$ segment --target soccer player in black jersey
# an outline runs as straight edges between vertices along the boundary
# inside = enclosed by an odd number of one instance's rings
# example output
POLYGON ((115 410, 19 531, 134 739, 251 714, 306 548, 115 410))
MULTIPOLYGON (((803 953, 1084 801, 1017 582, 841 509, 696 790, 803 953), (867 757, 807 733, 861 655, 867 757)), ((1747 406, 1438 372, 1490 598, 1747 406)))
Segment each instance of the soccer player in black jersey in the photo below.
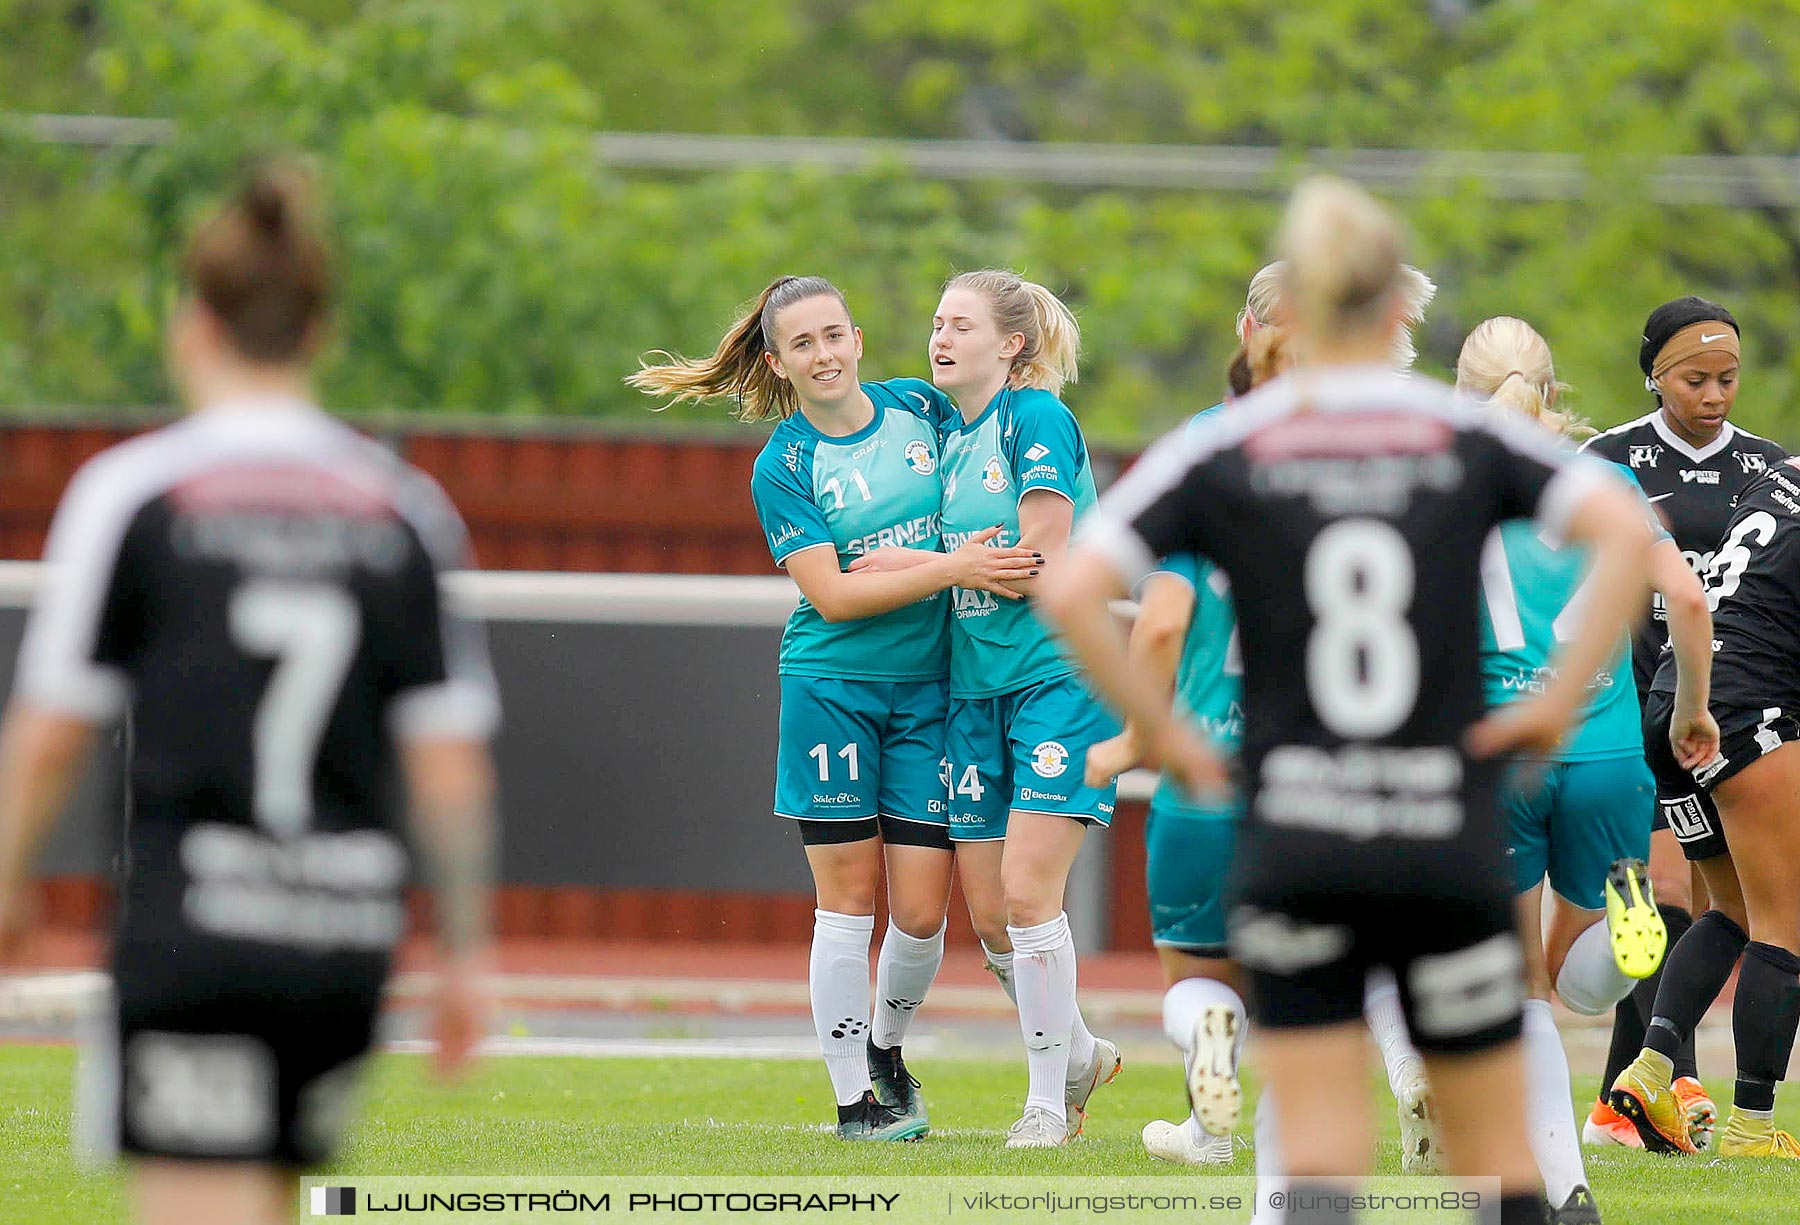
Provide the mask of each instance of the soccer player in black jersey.
MULTIPOLYGON (((1696 573, 1704 573, 1712 561, 1740 490, 1786 455, 1780 445, 1736 427, 1729 419, 1738 392, 1740 369, 1739 330, 1731 311, 1716 303, 1692 295, 1666 302, 1650 313, 1644 326, 1638 362, 1658 406, 1651 413, 1593 437, 1582 449, 1630 467, 1696 573)), ((1690 785, 1675 793, 1660 785, 1649 860, 1654 890, 1673 944, 1687 930, 1706 891, 1687 863, 1710 854, 1702 828, 1717 818, 1709 795, 1690 785), (1671 825, 1670 814, 1698 808, 1702 820, 1671 825)), ((1640 1049, 1661 970, 1638 986, 1617 1008, 1604 1081, 1608 1085, 1640 1049)), ((1700 1082, 1692 1041, 1677 1054, 1673 1092, 1681 1099, 1697 1143, 1704 1147, 1711 1137, 1716 1109, 1700 1082)), ((1669 636, 1662 596, 1652 593, 1651 616, 1634 640, 1633 663, 1640 700, 1646 698, 1669 636)), ((1637 1142, 1633 1128, 1599 1101, 1584 1127, 1584 1141, 1597 1144, 1637 1142)))
POLYGON ((1289 1177, 1289 1222, 1349 1221, 1344 1204, 1310 1194, 1365 1174, 1373 1147, 1360 1020, 1365 975, 1373 965, 1393 969, 1414 1040, 1426 1057, 1453 1173, 1500 1177, 1504 1202, 1484 1220, 1543 1221, 1547 1207, 1526 1138, 1519 1048, 1523 969, 1496 809, 1494 752, 1555 742, 1584 702, 1586 681, 1604 662, 1645 589, 1637 572, 1649 533, 1616 475, 1567 453, 1541 431, 1461 400, 1439 383, 1394 374, 1383 362, 1400 315, 1396 289, 1402 239, 1396 222, 1359 189, 1327 179, 1302 186, 1284 224, 1286 297, 1310 363, 1250 394, 1230 411, 1165 440, 1104 498, 1043 603, 1100 687, 1137 725, 1159 760, 1195 787, 1224 785, 1219 758, 1172 715, 1165 695, 1130 665, 1106 606, 1158 556, 1191 549, 1215 561, 1230 578, 1240 624, 1247 726, 1240 758, 1247 808, 1234 875, 1229 948, 1247 974, 1289 1177), (1590 602, 1545 694, 1483 718, 1478 663, 1479 556, 1485 535, 1501 520, 1531 515, 1595 550, 1590 602))
MULTIPOLYGON (((1772 1124, 1775 1086, 1786 1075, 1800 1018, 1800 763, 1800 530, 1800 460, 1787 459, 1745 488, 1706 575, 1709 602, 1714 605, 1714 653, 1711 710, 1722 734, 1718 756, 1690 773, 1649 746, 1660 789, 1702 788, 1717 806, 1671 809, 1670 822, 1697 863, 1714 901, 1668 955, 1641 1053, 1612 1083, 1609 1104, 1632 1121, 1647 1149, 1693 1154, 1697 1148, 1671 1087, 1677 1055, 1743 956, 1732 1013, 1738 1075, 1731 1114, 1716 1147, 1719 1155, 1800 1159, 1800 1142, 1772 1124)), ((1675 680, 1667 661, 1656 673, 1646 705, 1646 738, 1668 725, 1675 680)))
POLYGON ((296 1170, 324 1159, 335 1142, 358 1063, 370 1046, 392 949, 404 932, 408 854, 387 795, 397 766, 410 792, 417 838, 438 889, 438 932, 445 954, 434 1017, 442 1067, 459 1065, 477 1040, 492 822, 488 738, 499 710, 481 633, 445 603, 441 572, 465 562, 465 534, 454 508, 431 481, 313 405, 307 369, 323 337, 329 266, 298 179, 271 169, 201 225, 187 253, 188 293, 171 322, 170 369, 193 413, 183 421, 101 454, 76 475, 57 513, 0 743, 0 957, 23 939, 31 856, 68 797, 95 729, 130 710, 134 727, 125 877, 110 957, 114 988, 107 1037, 84 1057, 81 1131, 96 1150, 128 1153, 137 1218, 154 1225, 258 1225, 294 1219, 296 1170))

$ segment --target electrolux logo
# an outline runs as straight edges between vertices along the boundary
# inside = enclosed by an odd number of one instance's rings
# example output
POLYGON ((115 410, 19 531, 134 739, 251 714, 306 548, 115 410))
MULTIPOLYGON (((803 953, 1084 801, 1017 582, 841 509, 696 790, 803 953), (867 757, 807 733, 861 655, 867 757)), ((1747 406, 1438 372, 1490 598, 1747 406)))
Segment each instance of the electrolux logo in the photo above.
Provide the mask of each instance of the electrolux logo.
POLYGON ((310 1189, 311 1216, 343 1216, 356 1215, 356 1193, 353 1187, 329 1187, 319 1186, 310 1189))

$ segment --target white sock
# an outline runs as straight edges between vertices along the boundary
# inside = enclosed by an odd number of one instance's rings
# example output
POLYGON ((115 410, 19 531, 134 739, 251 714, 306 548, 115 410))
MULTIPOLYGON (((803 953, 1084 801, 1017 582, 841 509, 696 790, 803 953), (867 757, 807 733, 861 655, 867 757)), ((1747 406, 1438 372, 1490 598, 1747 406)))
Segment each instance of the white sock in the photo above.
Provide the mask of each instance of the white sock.
POLYGON ((1256 1183, 1255 1205, 1251 1225, 1280 1225, 1285 1219, 1285 1209, 1271 1206, 1270 1197, 1274 1192, 1286 1192, 1287 1186, 1280 1150, 1278 1121, 1272 1097, 1266 1089, 1259 1098, 1253 1124, 1256 1183))
POLYGON ((1162 1013, 1164 1033, 1176 1047, 1189 1056, 1195 1021, 1206 1007, 1217 1003, 1227 1008, 1237 1017, 1236 1038, 1233 1054, 1234 1072, 1244 1042, 1246 1009, 1243 1001, 1230 986, 1220 981, 1206 978, 1190 978, 1179 981, 1166 992, 1162 1013))
POLYGON ((1397 1090, 1397 1078, 1403 1063, 1420 1058, 1408 1033, 1396 983, 1391 973, 1384 968, 1369 971, 1365 986, 1364 1011, 1366 1020, 1382 1056, 1391 1088, 1397 1090))
POLYGON ((1576 1124, 1568 1062, 1548 1001, 1527 998, 1523 1007, 1523 1046, 1526 1068, 1526 1104, 1529 1142, 1553 1207, 1561 1205, 1577 1185, 1587 1184, 1580 1146, 1580 1134, 1576 1124))
POLYGON ((1064 1095, 1070 1057, 1070 1042, 1075 1012, 1076 974, 1076 953, 1065 914, 1060 914, 1053 920, 1026 928, 1008 927, 1014 948, 1020 1022, 1027 1053, 1029 1083, 1026 1107, 1041 1107, 1059 1118, 1066 1118, 1064 1095))
POLYGON ((1094 1036, 1086 1024, 1078 1005, 1073 1012, 1071 1028, 1068 1066, 1075 1070, 1090 1069, 1097 1054, 1094 1036))
POLYGON ((929 937, 917 938, 902 931, 890 921, 880 948, 878 960, 873 1040, 878 1047, 889 1049, 902 1045, 908 1027, 916 1009, 925 997, 943 961, 945 926, 929 937))
POLYGON ((1574 1012, 1594 1017, 1609 1011, 1629 994, 1639 981, 1626 976, 1619 968, 1613 955, 1609 930, 1603 920, 1590 926, 1574 941, 1554 984, 1558 995, 1574 1012))
POLYGON ((988 969, 995 975, 1010 1000, 1017 1006, 1018 994, 1014 978, 1014 955, 1012 951, 996 952, 981 942, 988 969))
POLYGON ((816 909, 809 970, 809 986, 816 1031, 838 1105, 851 1105, 871 1089, 866 1050, 869 1027, 869 948, 875 923, 872 915, 849 915, 816 909))

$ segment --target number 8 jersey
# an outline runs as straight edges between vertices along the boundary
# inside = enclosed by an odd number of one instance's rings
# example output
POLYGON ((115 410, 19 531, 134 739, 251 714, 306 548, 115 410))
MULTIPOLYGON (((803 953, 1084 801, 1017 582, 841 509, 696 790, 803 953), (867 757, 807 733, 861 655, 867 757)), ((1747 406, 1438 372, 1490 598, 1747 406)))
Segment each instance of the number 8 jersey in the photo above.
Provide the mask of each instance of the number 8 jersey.
POLYGON ((98 723, 132 711, 130 863, 120 939, 159 940, 190 933, 314 952, 381 953, 403 934, 406 857, 389 797, 395 738, 486 738, 497 720, 498 704, 480 628, 447 610, 439 572, 465 560, 465 533, 455 510, 433 482, 309 404, 271 401, 218 406, 108 452, 81 469, 59 507, 46 553, 47 577, 27 630, 18 682, 20 696, 38 707, 98 723))
POLYGON ((1479 565, 1484 539, 1497 522, 1534 515, 1554 532, 1593 481, 1616 480, 1597 461, 1576 459, 1540 429, 1461 401, 1444 385, 1372 368, 1345 368, 1289 375, 1163 442, 1102 500, 1083 536, 1131 577, 1146 572, 1155 556, 1194 550, 1218 563, 1230 580, 1243 651, 1246 724, 1243 753, 1253 826, 1322 842, 1315 869, 1332 874, 1331 846, 1413 844, 1496 838, 1492 808, 1484 814, 1459 738, 1483 711, 1478 652, 1479 565))

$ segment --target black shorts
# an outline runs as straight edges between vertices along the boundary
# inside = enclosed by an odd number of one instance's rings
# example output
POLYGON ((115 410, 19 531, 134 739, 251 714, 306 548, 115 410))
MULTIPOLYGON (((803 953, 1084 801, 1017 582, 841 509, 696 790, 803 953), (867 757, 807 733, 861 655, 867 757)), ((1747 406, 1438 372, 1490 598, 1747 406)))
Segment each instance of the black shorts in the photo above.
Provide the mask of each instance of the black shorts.
POLYGON ((247 1161, 298 1168, 327 1160, 340 1136, 360 1062, 372 1045, 387 967, 385 954, 317 955, 212 938, 188 937, 175 942, 121 941, 114 951, 114 1007, 99 1019, 84 1055, 79 1094, 83 1138, 94 1151, 208 1161, 247 1161))
POLYGON ((951 842, 948 824, 908 820, 883 815, 878 817, 821 820, 809 818, 794 818, 805 846, 851 844, 880 837, 887 844, 951 850, 951 842))
POLYGON ((1337 887, 1271 888, 1272 880, 1246 890, 1230 916, 1230 952, 1249 974, 1251 1017, 1256 1025, 1278 1030, 1354 1022, 1363 1016, 1365 984, 1370 970, 1383 965, 1394 973, 1412 1039, 1421 1052, 1449 1054, 1485 1051, 1520 1037, 1524 994, 1523 963, 1510 888, 1497 870, 1458 872, 1453 861, 1445 861, 1443 881, 1463 885, 1460 890, 1440 889, 1425 893, 1383 888, 1380 875, 1345 875, 1337 887))
POLYGON ((1646 701, 1644 730, 1647 758, 1657 782, 1658 810, 1682 846, 1686 859, 1697 862, 1726 853, 1730 847, 1711 791, 1756 760, 1786 743, 1800 741, 1800 722, 1793 713, 1776 706, 1759 709, 1714 708, 1712 712, 1721 729, 1720 752, 1711 764, 1692 774, 1680 767, 1668 742, 1674 695, 1664 692, 1653 692, 1646 701))

